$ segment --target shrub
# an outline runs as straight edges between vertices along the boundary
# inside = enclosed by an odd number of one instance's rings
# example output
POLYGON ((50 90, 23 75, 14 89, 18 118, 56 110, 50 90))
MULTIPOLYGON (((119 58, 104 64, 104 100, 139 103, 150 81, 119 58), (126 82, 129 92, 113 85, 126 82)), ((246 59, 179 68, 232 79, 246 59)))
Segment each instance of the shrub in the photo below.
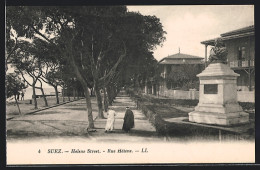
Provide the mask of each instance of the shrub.
POLYGON ((238 102, 239 104, 243 109, 244 110, 251 110, 255 109, 255 103, 247 102, 238 102))

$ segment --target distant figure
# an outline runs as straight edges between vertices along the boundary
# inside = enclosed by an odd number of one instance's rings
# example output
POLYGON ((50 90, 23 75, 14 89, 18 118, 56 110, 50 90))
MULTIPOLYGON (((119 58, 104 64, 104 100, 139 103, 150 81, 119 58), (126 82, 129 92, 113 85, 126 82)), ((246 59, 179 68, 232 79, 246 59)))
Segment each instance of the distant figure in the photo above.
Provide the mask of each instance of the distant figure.
POLYGON ((24 92, 22 92, 21 95, 21 100, 24 100, 24 92))
POLYGON ((108 110, 107 115, 107 124, 106 122, 105 132, 109 132, 108 131, 110 132, 113 131, 114 127, 114 125, 116 113, 114 110, 108 110))
POLYGON ((126 113, 125 111, 124 121, 122 129, 123 130, 126 132, 129 132, 132 127, 133 129, 134 125, 134 115, 132 111, 131 111, 129 107, 126 107, 126 113))
POLYGON ((18 91, 17 95, 17 99, 19 102, 19 98, 20 94, 18 91))

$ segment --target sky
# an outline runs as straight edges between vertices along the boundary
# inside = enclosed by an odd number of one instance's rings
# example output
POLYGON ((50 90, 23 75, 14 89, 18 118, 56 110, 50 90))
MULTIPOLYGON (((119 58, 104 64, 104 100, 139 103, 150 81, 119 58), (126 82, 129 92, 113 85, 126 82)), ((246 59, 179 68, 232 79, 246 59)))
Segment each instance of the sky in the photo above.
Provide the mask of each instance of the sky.
MULTIPOLYGON (((154 4, 149 6, 127 6, 128 10, 131 11, 139 12, 143 15, 154 15, 159 18, 163 26, 163 28, 167 33, 165 36, 167 40, 163 43, 163 47, 157 46, 157 49, 154 50, 154 56, 158 61, 165 57, 169 55, 175 54, 179 52, 179 47, 181 53, 199 56, 205 58, 205 47, 199 42, 206 40, 218 37, 223 33, 244 27, 249 26, 254 24, 254 5, 172 5, 168 6, 164 5, 155 6, 154 4)), ((52 87, 43 82, 43 88, 48 88, 52 87)), ((12 72, 13 68, 9 68, 8 72, 12 72)), ((208 54, 210 50, 208 46, 208 54)))
MULTIPOLYGON (((169 55, 175 54, 179 52, 179 47, 181 53, 199 56, 205 58, 205 46, 199 42, 206 40, 216 38, 220 36, 220 34, 244 27, 254 25, 254 5, 171 5, 169 6, 163 5, 156 6, 152 5, 149 6, 127 6, 129 11, 139 12, 143 15, 154 15, 159 18, 163 26, 163 28, 167 33, 165 36, 167 40, 163 43, 163 47, 158 46, 156 50, 154 50, 154 56, 158 61, 165 57, 169 55)), ((208 54, 211 47, 208 47, 208 54)))

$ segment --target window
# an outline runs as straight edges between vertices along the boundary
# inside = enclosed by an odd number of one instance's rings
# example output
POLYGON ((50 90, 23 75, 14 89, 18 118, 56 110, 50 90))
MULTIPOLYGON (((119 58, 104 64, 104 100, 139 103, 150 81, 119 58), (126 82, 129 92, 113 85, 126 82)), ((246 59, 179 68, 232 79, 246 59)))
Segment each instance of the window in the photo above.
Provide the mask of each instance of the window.
POLYGON ((245 60, 246 58, 246 48, 244 47, 239 47, 238 50, 238 60, 245 60))

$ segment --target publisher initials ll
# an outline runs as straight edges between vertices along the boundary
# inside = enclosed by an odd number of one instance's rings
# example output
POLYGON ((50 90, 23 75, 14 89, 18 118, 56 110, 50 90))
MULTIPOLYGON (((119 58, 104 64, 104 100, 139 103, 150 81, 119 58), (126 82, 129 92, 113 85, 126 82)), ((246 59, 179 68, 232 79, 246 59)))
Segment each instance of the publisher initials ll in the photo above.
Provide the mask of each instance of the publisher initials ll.
POLYGON ((141 152, 148 152, 147 149, 148 148, 142 148, 141 152))

